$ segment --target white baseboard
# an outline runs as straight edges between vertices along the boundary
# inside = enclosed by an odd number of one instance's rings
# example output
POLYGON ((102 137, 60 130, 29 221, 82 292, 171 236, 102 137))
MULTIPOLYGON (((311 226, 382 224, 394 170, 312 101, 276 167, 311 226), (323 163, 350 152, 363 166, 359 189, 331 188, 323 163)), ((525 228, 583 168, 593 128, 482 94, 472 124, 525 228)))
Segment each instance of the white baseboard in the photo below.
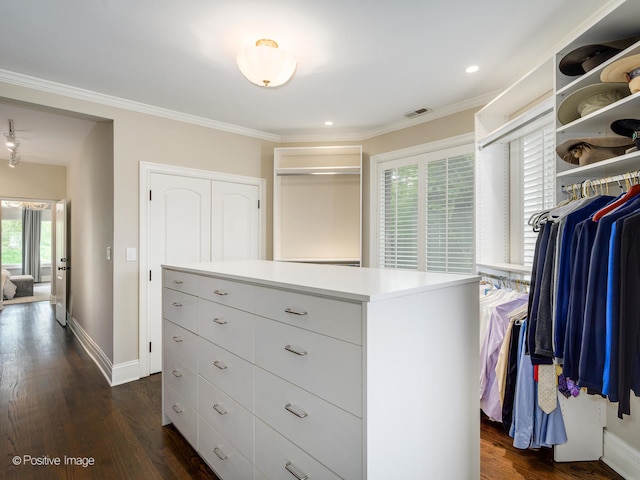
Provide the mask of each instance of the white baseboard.
POLYGON ((139 360, 127 362, 121 364, 113 365, 111 361, 106 355, 81 326, 74 317, 67 316, 67 324, 84 349, 92 359, 99 369, 111 387, 139 379, 139 360))
POLYGON ((604 434, 604 455, 601 460, 608 465, 627 480, 640 480, 640 451, 630 445, 619 437, 605 429, 604 434))

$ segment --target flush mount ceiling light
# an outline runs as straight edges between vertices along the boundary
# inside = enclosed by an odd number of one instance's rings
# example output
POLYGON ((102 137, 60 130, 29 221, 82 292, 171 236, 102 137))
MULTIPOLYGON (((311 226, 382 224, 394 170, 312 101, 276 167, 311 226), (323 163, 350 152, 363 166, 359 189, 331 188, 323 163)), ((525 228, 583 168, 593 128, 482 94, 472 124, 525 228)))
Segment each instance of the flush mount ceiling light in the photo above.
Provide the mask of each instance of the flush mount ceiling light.
POLYGON ((239 69, 248 80, 257 85, 267 87, 273 87, 281 85, 287 82, 293 74, 296 68, 296 63, 292 56, 285 51, 279 48, 277 43, 273 40, 269 39, 261 39, 256 42, 255 46, 248 47, 239 52, 236 58, 239 69))
POLYGON ((19 162, 21 157, 17 150, 20 142, 16 137, 14 130, 13 120, 9 120, 9 132, 3 135, 7 138, 5 143, 10 153, 9 162, 9 166, 14 167, 19 162))

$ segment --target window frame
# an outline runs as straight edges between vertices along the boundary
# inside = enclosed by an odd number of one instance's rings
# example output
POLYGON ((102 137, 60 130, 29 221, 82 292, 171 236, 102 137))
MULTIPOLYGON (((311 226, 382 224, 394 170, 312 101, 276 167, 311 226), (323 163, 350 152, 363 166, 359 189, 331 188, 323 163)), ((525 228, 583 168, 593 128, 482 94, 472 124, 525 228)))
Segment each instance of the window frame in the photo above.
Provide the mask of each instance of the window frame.
MULTIPOLYGON (((426 164, 430 161, 439 160, 470 154, 475 155, 474 133, 469 133, 408 148, 376 155, 370 157, 369 194, 369 266, 376 268, 381 268, 380 255, 380 219, 379 198, 380 192, 378 180, 381 168, 391 168, 418 163, 420 179, 425 175, 426 164)), ((421 210, 419 214, 420 218, 418 258, 418 266, 424 264, 426 250, 424 222, 426 218, 421 210)), ((426 192, 419 191, 419 209, 425 208, 426 192)), ((474 229, 473 240, 474 245, 473 252, 473 262, 475 266, 475 207, 473 214, 474 229)), ((417 270, 424 271, 423 267, 417 270)))

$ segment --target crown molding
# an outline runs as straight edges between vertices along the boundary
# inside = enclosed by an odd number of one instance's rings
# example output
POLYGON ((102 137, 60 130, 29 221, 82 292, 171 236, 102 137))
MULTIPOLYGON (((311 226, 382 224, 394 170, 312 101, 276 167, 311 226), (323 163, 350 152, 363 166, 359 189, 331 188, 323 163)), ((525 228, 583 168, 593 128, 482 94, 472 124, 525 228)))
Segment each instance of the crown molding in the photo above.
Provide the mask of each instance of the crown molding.
POLYGON ((487 94, 463 101, 449 106, 434 110, 413 119, 405 119, 373 129, 358 133, 344 134, 334 134, 282 135, 280 140, 284 143, 318 142, 339 141, 354 141, 361 142, 372 138, 429 122, 444 117, 465 111, 470 109, 483 107, 497 96, 501 92, 495 91, 487 94))
POLYGON ((483 106, 497 96, 499 92, 494 92, 480 96, 449 106, 431 111, 414 119, 405 119, 377 128, 355 133, 282 135, 278 135, 225 123, 206 118, 159 107, 38 78, 6 70, 0 69, 0 82, 104 105, 205 127, 217 130, 277 143, 328 142, 361 142, 368 139, 428 122, 470 109, 483 106))
POLYGON ((33 89, 108 106, 178 121, 201 126, 235 134, 246 136, 277 143, 281 142, 281 136, 217 121, 193 115, 183 113, 118 97, 107 95, 22 74, 0 69, 0 82, 33 89))

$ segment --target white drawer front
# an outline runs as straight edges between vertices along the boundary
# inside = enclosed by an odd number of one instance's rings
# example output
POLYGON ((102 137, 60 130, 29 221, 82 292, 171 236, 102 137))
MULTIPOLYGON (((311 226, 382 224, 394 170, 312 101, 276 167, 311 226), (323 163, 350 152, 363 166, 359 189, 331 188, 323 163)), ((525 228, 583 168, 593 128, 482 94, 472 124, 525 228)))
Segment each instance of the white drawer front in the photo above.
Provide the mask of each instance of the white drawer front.
POLYGON ((178 360, 172 355, 165 351, 163 357, 163 381, 165 385, 169 385, 172 389, 187 401, 194 408, 197 404, 197 375, 195 371, 189 368, 184 364, 178 360))
POLYGON ((253 364, 202 338, 198 338, 198 373, 203 377, 250 411, 253 412, 253 400, 254 396, 253 381, 253 364))
POLYGON ((253 461, 253 441, 254 419, 253 414, 201 377, 198 377, 198 414, 203 417, 241 453, 249 460, 253 461))
POLYGON ((197 295, 197 291, 196 287, 201 280, 199 275, 178 271, 163 269, 163 286, 170 289, 188 293, 193 295, 197 295))
POLYGON ((169 386, 165 385, 163 388, 164 397, 163 402, 164 413, 192 446, 196 447, 197 443, 197 414, 194 408, 190 405, 169 386))
POLYGON ((361 345, 362 341, 361 327, 362 309, 361 304, 274 289, 261 287, 255 287, 255 313, 259 315, 350 342, 361 345))
POLYGON ((256 317, 255 326, 255 361, 257 365, 344 409, 358 417, 362 417, 362 348, 356 345, 267 319, 256 317))
POLYGON ((171 354, 189 368, 193 370, 197 370, 197 336, 193 333, 167 320, 163 321, 163 343, 165 351, 171 354))
POLYGON ((362 420, 327 402, 257 367, 255 373, 256 404, 255 414, 280 433, 342 477, 352 479, 362 479, 362 420))
POLYGON ((163 317, 193 332, 197 332, 197 297, 180 292, 175 291, 164 287, 163 292, 163 317))
POLYGON ((256 419, 256 448, 255 465, 269 480, 296 480, 296 475, 300 478, 331 480, 339 480, 339 477, 323 465, 258 419, 256 419), (294 470, 295 475, 286 469, 294 470))
POLYGON ((222 480, 253 480, 253 465, 245 458, 218 432, 201 417, 198 426, 198 445, 197 450, 200 454, 222 480))
POLYGON ((218 345, 253 363, 253 323, 254 315, 243 311, 203 299, 198 299, 198 331, 199 335, 218 345))
POLYGON ((227 305, 247 311, 253 311, 254 295, 254 286, 238 282, 209 277, 200 277, 198 285, 196 286, 197 296, 208 300, 227 305))

